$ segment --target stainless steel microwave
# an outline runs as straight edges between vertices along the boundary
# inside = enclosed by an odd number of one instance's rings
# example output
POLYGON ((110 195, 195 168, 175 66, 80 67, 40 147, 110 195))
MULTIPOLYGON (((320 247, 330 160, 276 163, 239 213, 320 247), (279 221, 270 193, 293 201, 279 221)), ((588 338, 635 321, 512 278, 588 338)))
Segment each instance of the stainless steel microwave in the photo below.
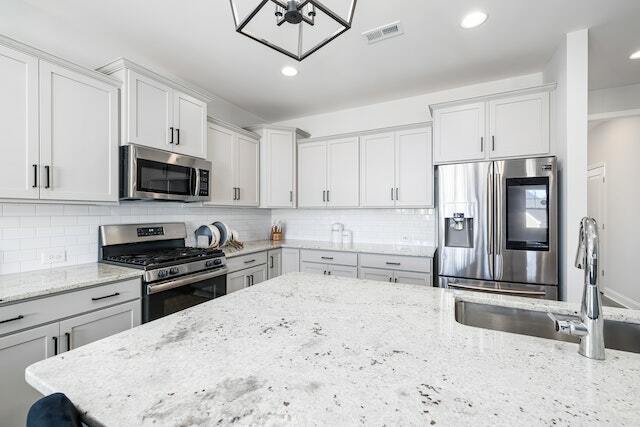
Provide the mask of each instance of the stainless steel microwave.
POLYGON ((210 187, 211 162, 198 158, 132 144, 120 147, 120 200, 157 200, 190 202, 209 201, 210 187))

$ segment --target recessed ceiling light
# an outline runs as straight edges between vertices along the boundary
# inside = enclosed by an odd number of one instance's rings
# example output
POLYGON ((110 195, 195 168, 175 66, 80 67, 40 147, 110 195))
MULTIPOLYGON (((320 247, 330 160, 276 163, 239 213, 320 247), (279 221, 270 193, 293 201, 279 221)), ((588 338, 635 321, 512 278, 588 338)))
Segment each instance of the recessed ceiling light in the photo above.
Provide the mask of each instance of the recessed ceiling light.
POLYGON ((286 66, 282 68, 281 72, 284 76, 289 77, 293 77, 297 75, 298 74, 298 70, 294 67, 290 66, 286 66))
POLYGON ((637 51, 630 55, 630 59, 635 60, 640 59, 640 50, 637 51))
POLYGON ((469 13, 465 16, 461 22, 461 27, 465 29, 469 29, 477 27, 483 24, 488 18, 487 14, 481 11, 476 11, 469 13))

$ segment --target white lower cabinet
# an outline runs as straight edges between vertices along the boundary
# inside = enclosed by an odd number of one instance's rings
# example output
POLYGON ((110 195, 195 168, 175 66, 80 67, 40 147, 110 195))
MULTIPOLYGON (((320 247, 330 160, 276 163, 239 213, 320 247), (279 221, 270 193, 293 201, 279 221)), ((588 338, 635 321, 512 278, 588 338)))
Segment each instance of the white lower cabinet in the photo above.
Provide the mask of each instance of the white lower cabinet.
POLYGON ((0 307, 0 322, 3 322, 5 335, 0 338, 0 376, 2 383, 0 390, 0 404, 1 424, 9 426, 25 425, 28 408, 42 396, 25 382, 25 369, 31 364, 140 325, 141 319, 140 280, 131 280, 124 282, 116 283, 0 307), (92 296, 100 300, 92 302, 83 304, 84 300, 92 296), (43 321, 52 322, 41 326, 35 325, 43 321), (121 297, 128 297, 130 301, 122 302, 121 297), (118 303, 108 307, 109 301, 118 303), (29 329, 18 329, 25 325, 29 329), (114 289, 121 291, 113 293, 114 289))
POLYGON ((300 272, 300 250, 296 249, 288 248, 282 248, 282 253, 281 274, 285 274, 295 272, 300 272))
POLYGON ((60 322, 60 338, 61 348, 59 352, 71 350, 90 343, 124 331, 140 325, 141 319, 140 301, 137 300, 105 309, 79 316, 60 322))
POLYGON ((282 274, 282 250, 278 249, 279 250, 274 250, 268 251, 268 280, 279 276, 282 274))
POLYGON ((431 286, 432 284, 431 274, 427 273, 413 272, 402 271, 370 268, 364 267, 360 267, 358 274, 358 278, 362 279, 385 282, 431 286))
POLYGON ((266 264, 265 264, 227 274, 227 294, 229 294, 240 290, 260 283, 267 280, 268 276, 268 269, 266 264))
POLYGON ((0 412, 3 426, 25 426, 29 407, 42 396, 25 381, 25 369, 32 364, 55 355, 55 345, 54 341, 58 340, 59 324, 55 323, 16 333, 0 338, 0 377, 2 381, 0 388, 0 412))

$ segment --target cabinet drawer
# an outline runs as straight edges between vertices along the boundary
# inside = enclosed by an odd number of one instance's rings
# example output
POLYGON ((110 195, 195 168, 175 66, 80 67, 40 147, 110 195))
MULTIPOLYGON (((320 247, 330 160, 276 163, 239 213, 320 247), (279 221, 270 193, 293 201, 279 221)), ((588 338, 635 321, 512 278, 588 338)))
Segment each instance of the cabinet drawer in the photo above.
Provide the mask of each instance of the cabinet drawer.
POLYGON ((233 272, 267 263, 267 252, 265 251, 231 258, 227 260, 227 265, 229 272, 233 272))
POLYGON ((329 264, 342 265, 357 266, 357 253, 314 250, 301 250, 300 253, 301 261, 306 262, 322 263, 329 264))
POLYGON ((360 267, 366 267, 399 270, 420 272, 431 273, 431 258, 390 255, 366 254, 360 254, 360 267))
POLYGON ((11 305, 0 308, 0 324, 0 335, 24 329, 98 309, 141 298, 141 283, 139 278, 126 281, 108 284, 68 293, 41 298, 11 305))

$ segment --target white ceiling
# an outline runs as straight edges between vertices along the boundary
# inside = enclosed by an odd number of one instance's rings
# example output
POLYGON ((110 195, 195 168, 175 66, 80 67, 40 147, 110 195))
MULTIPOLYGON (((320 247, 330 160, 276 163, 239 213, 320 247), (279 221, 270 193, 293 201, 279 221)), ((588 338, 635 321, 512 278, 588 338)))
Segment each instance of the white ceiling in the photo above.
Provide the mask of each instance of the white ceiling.
POLYGON ((3 0, 0 28, 1 33, 91 67, 97 67, 121 56, 190 81, 269 121, 276 121, 516 75, 540 71, 551 56, 565 33, 588 27, 598 28, 594 35, 599 59, 610 53, 602 63, 591 61, 596 71, 591 82, 598 87, 610 85, 611 81, 627 81, 635 69, 630 68, 620 80, 602 65, 616 63, 622 53, 629 55, 622 47, 616 52, 607 49, 608 42, 634 39, 640 50, 637 20, 640 15, 640 0, 359 0, 352 30, 299 64, 300 75, 292 79, 283 78, 279 69, 294 61, 235 32, 228 0, 3 0), (402 21, 406 35, 368 46, 360 34, 364 31, 397 20, 402 21), (467 11, 481 8, 490 15, 486 24, 474 30, 461 30, 458 22, 467 11), (607 36, 606 23, 636 17, 635 24, 617 30, 615 36, 607 36))

